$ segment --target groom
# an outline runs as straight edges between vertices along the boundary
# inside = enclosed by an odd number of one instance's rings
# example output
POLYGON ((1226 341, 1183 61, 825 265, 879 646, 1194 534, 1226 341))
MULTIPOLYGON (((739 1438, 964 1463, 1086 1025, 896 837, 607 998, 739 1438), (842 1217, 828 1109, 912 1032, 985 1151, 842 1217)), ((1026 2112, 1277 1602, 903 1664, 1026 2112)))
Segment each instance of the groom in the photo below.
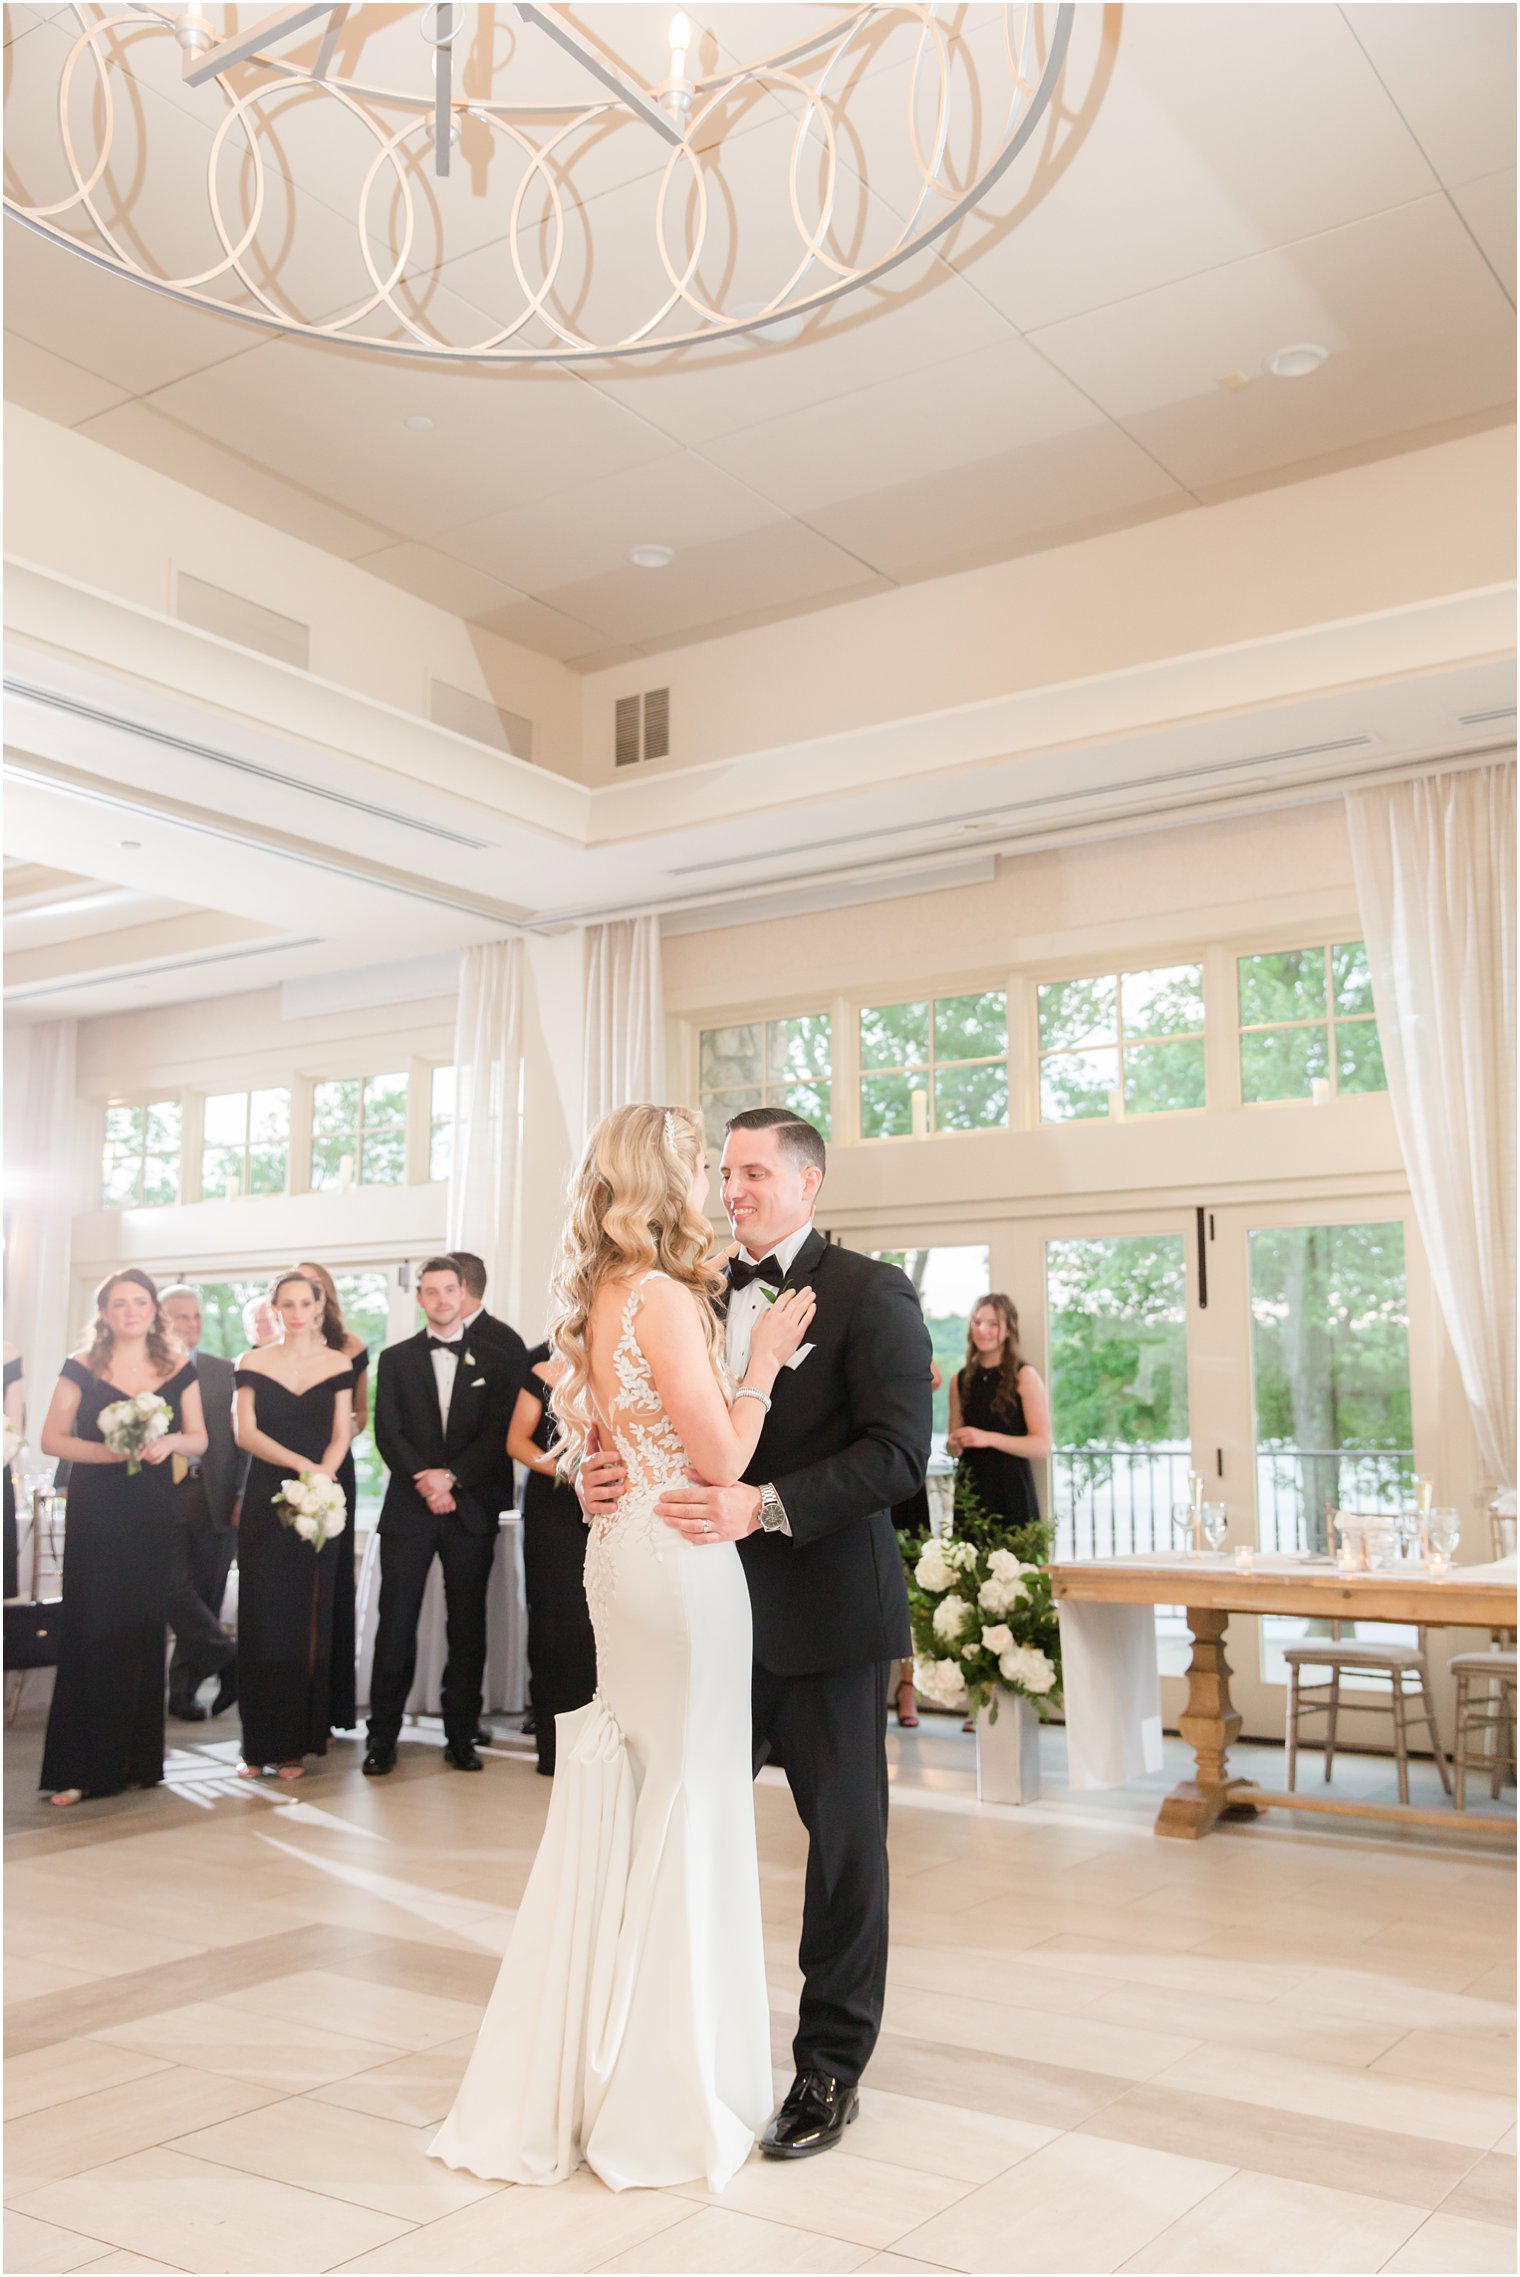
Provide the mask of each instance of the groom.
MULTIPOLYGON (((755 1769, 776 1751, 810 1839, 799 1963, 804 1974, 791 2089, 762 2137, 761 2150, 777 2159, 809 2156, 834 2146, 858 2111, 858 2084, 880 2032, 887 1960, 888 1893, 885 1701, 891 1665, 912 1650, 902 1559, 889 1511, 921 1486, 931 1445, 930 1345, 919 1302, 900 1270, 826 1243, 811 1221, 827 1160, 819 1131, 784 1108, 742 1111, 727 1123, 721 1170, 723 1201, 739 1249, 730 1266, 725 1358, 735 1376, 744 1374, 753 1325, 772 1290, 809 1284, 818 1302, 810 1342, 781 1373, 745 1484, 668 1490, 659 1515, 692 1542, 737 1541, 750 1589, 754 1630, 753 1715, 755 1769)), ((581 1470, 581 1497, 590 1514, 612 1510, 623 1485, 619 1457, 589 1454, 581 1470)))

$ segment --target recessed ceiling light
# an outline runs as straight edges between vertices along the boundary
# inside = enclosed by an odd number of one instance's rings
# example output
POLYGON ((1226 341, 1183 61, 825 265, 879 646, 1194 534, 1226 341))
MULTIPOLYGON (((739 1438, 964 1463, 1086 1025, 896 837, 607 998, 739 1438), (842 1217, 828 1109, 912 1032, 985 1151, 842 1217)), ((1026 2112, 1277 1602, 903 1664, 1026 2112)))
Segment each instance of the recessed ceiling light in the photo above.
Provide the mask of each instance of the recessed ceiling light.
POLYGON ((403 424, 410 432, 425 433, 433 431, 434 421, 430 416, 419 413, 405 416, 403 424))
POLYGON ((1280 348, 1269 360, 1268 368, 1272 375, 1282 379, 1296 379, 1308 376, 1320 368, 1328 358, 1330 351, 1322 345, 1311 343, 1299 343, 1280 348))
POLYGON ((135 839, 127 839, 120 842, 122 850, 140 850, 142 842, 135 839))
POLYGON ((632 564, 646 570, 662 569, 670 564, 674 558, 674 551, 671 547, 660 544, 640 544, 631 549, 628 558, 632 564))

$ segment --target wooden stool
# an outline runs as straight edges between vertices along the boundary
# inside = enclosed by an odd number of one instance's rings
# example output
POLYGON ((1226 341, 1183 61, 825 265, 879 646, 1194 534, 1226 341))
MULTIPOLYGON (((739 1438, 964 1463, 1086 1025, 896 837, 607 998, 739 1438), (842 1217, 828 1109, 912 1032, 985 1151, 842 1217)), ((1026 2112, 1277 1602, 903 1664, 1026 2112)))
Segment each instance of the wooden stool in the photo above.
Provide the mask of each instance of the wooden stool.
POLYGON ((1465 1653, 1454 1656, 1449 1665, 1456 1682, 1456 1721, 1454 1754, 1455 1808, 1465 1809, 1466 1773, 1489 1770, 1492 1798, 1499 1798, 1502 1770, 1515 1768, 1517 1652, 1512 1648, 1465 1653), (1476 1682, 1490 1687, 1475 1698, 1471 1689, 1476 1682), (1507 1752, 1501 1745, 1508 1734, 1507 1752))
POLYGON ((1415 1698, 1415 1723, 1423 1722, 1429 1730, 1434 1760, 1445 1792, 1451 1793, 1451 1783, 1436 1724, 1423 1645, 1385 1644, 1340 1639, 1340 1623, 1334 1622, 1330 1639, 1290 1646, 1282 1655, 1289 1669, 1286 1739, 1287 1788, 1295 1789, 1300 1720, 1308 1714, 1325 1713, 1327 1720, 1324 1742, 1324 1778, 1330 1782, 1341 1704, 1341 1677, 1350 1671, 1388 1679, 1388 1695, 1356 1700, 1357 1707, 1391 1714, 1400 1803, 1409 1803, 1408 1744, 1409 1702, 1415 1698), (1306 1687, 1300 1672, 1313 1665, 1329 1670, 1326 1682, 1306 1687), (1405 1688, 1408 1677, 1416 1679, 1412 1691, 1405 1688))

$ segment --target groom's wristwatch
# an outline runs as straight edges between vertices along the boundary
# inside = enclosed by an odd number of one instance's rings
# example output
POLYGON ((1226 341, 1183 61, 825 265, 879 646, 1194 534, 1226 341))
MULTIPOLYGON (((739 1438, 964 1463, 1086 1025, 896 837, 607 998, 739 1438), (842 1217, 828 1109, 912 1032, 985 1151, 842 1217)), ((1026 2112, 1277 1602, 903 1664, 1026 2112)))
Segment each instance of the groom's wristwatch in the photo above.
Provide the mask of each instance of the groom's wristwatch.
POLYGON ((759 1487, 760 1500, 759 1517, 761 1529, 769 1533, 779 1533, 790 1537, 791 1529, 785 1508, 774 1485, 766 1484, 759 1487))

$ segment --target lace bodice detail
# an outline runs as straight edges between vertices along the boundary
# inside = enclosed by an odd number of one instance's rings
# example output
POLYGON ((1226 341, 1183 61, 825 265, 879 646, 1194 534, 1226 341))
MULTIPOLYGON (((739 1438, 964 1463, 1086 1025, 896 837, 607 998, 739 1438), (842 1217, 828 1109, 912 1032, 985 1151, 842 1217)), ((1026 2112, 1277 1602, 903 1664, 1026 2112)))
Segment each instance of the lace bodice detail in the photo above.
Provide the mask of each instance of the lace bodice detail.
POLYGON ((637 1339, 634 1322, 643 1302, 642 1287, 657 1274, 647 1274, 626 1300, 621 1314, 619 1338, 612 1359, 619 1397, 610 1422, 614 1438, 629 1473, 626 1499, 654 1497, 671 1485, 685 1483, 686 1452, 678 1434, 658 1395, 650 1364, 637 1339))

